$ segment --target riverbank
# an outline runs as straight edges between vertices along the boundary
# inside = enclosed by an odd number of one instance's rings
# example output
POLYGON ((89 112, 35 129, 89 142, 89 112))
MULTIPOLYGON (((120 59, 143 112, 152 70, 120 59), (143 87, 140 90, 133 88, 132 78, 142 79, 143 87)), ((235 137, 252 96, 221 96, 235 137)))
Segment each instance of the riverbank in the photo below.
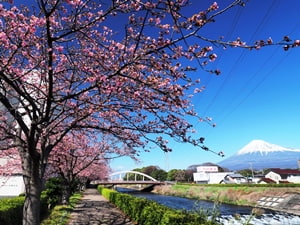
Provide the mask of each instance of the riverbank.
POLYGON ((166 185, 156 186, 153 191, 154 193, 166 195, 176 196, 194 199, 203 200, 207 200, 222 203, 263 208, 271 209, 284 212, 300 215, 300 206, 297 201, 292 201, 294 200, 289 198, 298 198, 300 195, 300 187, 288 187, 248 186, 221 186, 199 185, 179 184, 174 185, 166 185), (260 204, 262 199, 268 199, 272 197, 279 197, 275 199, 284 199, 276 205, 274 204, 277 202, 268 202, 264 205, 260 204), (293 202, 291 206, 288 201, 293 202))

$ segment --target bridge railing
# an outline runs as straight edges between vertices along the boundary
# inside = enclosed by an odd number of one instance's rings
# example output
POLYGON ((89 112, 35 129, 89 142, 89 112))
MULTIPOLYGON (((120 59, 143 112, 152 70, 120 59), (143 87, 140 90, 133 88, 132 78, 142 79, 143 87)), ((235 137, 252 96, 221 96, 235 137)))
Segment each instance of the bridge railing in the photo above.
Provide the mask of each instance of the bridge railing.
POLYGON ((145 180, 156 181, 156 182, 158 181, 154 178, 144 173, 143 173, 136 171, 117 171, 119 172, 115 172, 109 175, 109 181, 147 181, 145 180), (134 177, 131 176, 133 175, 134 177))

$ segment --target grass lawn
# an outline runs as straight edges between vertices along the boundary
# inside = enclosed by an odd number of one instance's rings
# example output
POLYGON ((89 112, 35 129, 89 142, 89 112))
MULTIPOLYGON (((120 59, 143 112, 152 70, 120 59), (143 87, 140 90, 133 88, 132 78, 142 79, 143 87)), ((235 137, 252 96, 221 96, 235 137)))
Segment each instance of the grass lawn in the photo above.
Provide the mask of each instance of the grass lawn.
POLYGON ((82 194, 81 193, 77 193, 70 197, 70 201, 69 205, 58 205, 53 208, 50 214, 46 219, 41 222, 41 225, 66 225, 70 218, 71 211, 80 200, 82 196, 82 194))

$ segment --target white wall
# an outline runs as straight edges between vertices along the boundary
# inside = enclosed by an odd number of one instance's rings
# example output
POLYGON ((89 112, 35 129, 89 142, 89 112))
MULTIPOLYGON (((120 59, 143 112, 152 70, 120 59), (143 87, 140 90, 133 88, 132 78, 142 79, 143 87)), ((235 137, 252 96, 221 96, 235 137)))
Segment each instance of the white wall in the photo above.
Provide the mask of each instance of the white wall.
POLYGON ((16 175, 18 176, 13 176, 5 177, 1 176, 0 179, 0 195, 1 197, 8 196, 17 196, 25 192, 25 187, 23 179, 24 178, 20 175, 16 175))
POLYGON ((203 172, 199 172, 197 173, 193 173, 193 177, 195 182, 202 183, 208 183, 209 178, 207 173, 203 172))
POLYGON ((292 176, 287 177, 287 181, 293 183, 300 183, 300 176, 294 176, 290 175, 292 176))
POLYGON ((223 180, 225 176, 231 174, 235 174, 232 172, 222 172, 212 173, 214 172, 207 173, 203 172, 201 173, 193 173, 194 181, 200 183, 217 184, 218 184, 223 180))
MULTIPOLYGON (((281 176, 278 174, 271 171, 264 177, 269 178, 273 180, 277 183, 279 183, 280 180, 282 180, 281 176)), ((291 175, 286 178, 288 179, 284 179, 287 181, 293 183, 300 183, 300 176, 295 176, 291 175)))

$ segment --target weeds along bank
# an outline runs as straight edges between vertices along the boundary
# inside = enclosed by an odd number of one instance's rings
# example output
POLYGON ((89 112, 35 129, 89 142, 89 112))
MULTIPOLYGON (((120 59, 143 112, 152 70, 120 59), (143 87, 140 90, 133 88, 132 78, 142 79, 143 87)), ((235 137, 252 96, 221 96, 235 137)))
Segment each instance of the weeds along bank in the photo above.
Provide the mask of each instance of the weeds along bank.
POLYGON ((159 194, 175 196, 184 197, 193 199, 214 201, 231 204, 237 205, 250 206, 255 206, 258 200, 265 196, 276 196, 281 195, 287 193, 300 193, 300 184, 268 185, 228 185, 224 184, 218 185, 207 185, 185 184, 177 184, 173 185, 161 185, 154 188, 153 192, 159 194))

